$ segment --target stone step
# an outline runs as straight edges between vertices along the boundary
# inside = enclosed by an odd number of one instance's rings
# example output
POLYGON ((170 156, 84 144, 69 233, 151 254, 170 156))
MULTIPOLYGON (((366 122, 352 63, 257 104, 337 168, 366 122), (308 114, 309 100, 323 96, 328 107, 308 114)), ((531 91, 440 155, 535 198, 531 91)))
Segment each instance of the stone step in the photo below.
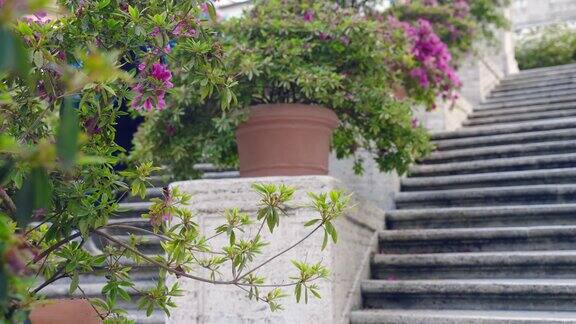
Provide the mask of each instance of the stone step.
POLYGON ((536 131, 531 131, 507 134, 499 134, 474 137, 468 137, 445 139, 433 141, 439 151, 445 151, 478 148, 497 148, 497 146, 506 145, 544 143, 542 142, 576 140, 576 128, 569 128, 565 129, 556 129, 536 131))
POLYGON ((573 66, 564 66, 561 68, 556 67, 546 70, 534 69, 534 71, 525 70, 515 74, 508 75, 504 81, 509 82, 521 80, 529 80, 547 78, 552 77, 556 77, 570 75, 576 75, 576 68, 573 66))
POLYGON ((570 225, 554 226, 503 227, 467 228, 456 229, 452 228, 440 229, 394 230, 386 230, 379 233, 379 252, 385 254, 405 254, 469 252, 510 251, 539 251, 562 250, 576 250, 576 226, 570 225))
POLYGON ((463 126, 469 126, 488 125, 501 124, 523 122, 533 121, 537 121, 568 118, 576 116, 576 109, 570 108, 572 109, 559 110, 555 110, 543 112, 524 113, 512 115, 507 115, 491 117, 473 118, 475 117, 470 118, 463 122, 463 126))
POLYGON ((545 89, 553 89, 570 85, 576 84, 576 80, 572 78, 563 78, 565 79, 547 80, 542 80, 542 81, 530 84, 517 84, 499 85, 494 88, 491 93, 493 95, 497 95, 503 93, 508 94, 521 91, 541 91, 545 89))
POLYGON ((119 208, 117 214, 114 218, 129 218, 140 217, 140 215, 149 211, 150 206, 152 206, 152 202, 123 202, 119 204, 119 208))
POLYGON ((557 76, 547 77, 539 79, 525 80, 518 80, 504 81, 495 87, 495 91, 500 91, 520 89, 531 89, 554 85, 558 85, 576 82, 576 76, 566 75, 564 76, 557 76))
POLYGON ((500 117, 514 115, 543 112, 549 112, 559 110, 567 110, 576 108, 576 104, 572 102, 564 102, 560 103, 545 105, 539 105, 523 107, 505 108, 496 109, 474 110, 468 117, 474 119, 477 118, 500 117))
POLYGON ((556 154, 529 156, 525 156, 506 158, 485 159, 472 161, 454 162, 439 164, 424 164, 411 167, 409 173, 411 177, 426 177, 450 175, 456 175, 485 173, 515 171, 532 170, 545 169, 568 168, 576 167, 576 153, 566 153, 564 154, 556 154))
POLYGON ((234 171, 209 172, 207 172, 202 175, 202 179, 224 179, 237 178, 240 176, 238 171, 232 170, 234 171))
MULTIPOLYGON (((109 220, 109 224, 116 225, 126 225, 140 228, 148 230, 152 230, 152 227, 150 223, 149 219, 138 216, 131 218, 115 218, 109 220)), ((128 235, 132 233, 135 234, 142 234, 142 232, 125 228, 119 227, 109 227, 105 230, 109 233, 115 235, 128 235)))
POLYGON ((152 175, 146 179, 148 180, 148 181, 152 186, 157 187, 164 187, 169 185, 173 180, 172 176, 168 175, 152 175))
POLYGON ((163 191, 164 191, 163 187, 153 187, 151 188, 147 188, 145 197, 141 199, 141 195, 133 196, 128 192, 127 191, 124 197, 121 201, 123 202, 121 203, 140 202, 149 202, 150 199, 155 198, 162 198, 163 196, 163 191))
POLYGON ((497 89, 493 90, 486 98, 486 100, 500 98, 510 97, 510 98, 522 96, 522 95, 543 94, 553 91, 567 90, 570 91, 576 87, 576 82, 570 82, 568 83, 560 84, 556 85, 544 86, 536 88, 531 88, 525 89, 521 88, 509 90, 497 91, 497 89))
POLYGON ((574 311, 576 307, 576 282, 569 280, 506 280, 407 280, 401 281, 367 280, 362 283, 361 288, 365 307, 370 308, 395 309, 437 309, 472 310, 547 311, 574 311))
POLYGON ((549 312, 527 311, 503 311, 483 310, 479 311, 469 310, 452 310, 448 309, 444 310, 428 309, 420 310, 412 309, 408 311, 401 309, 396 310, 380 309, 364 309, 351 312, 350 319, 350 324, 559 324, 576 323, 576 312, 549 312))
POLYGON ((470 189, 437 190, 433 191, 403 192, 398 193, 396 197, 396 206, 398 209, 421 208, 466 207, 482 206, 515 205, 523 204, 527 205, 540 204, 548 204, 569 203, 576 202, 576 184, 563 184, 561 185, 536 185, 512 187, 494 187, 470 189))
POLYGON ((466 127, 456 131, 434 133, 431 138, 434 140, 457 139, 473 137, 480 137, 497 135, 510 134, 533 132, 551 130, 555 130, 575 128, 576 118, 565 118, 557 120, 529 121, 525 122, 512 123, 501 125, 486 125, 470 127, 466 127))
POLYGON ((391 229, 431 229, 454 228, 497 227, 547 226, 562 225, 576 225, 576 204, 551 204, 547 205, 528 205, 488 207, 461 207, 437 209, 416 209, 394 210, 388 211, 386 217, 386 228, 391 229))
POLYGON ((572 92, 564 95, 559 95, 548 98, 547 97, 541 98, 522 99, 514 100, 509 100, 497 102, 485 102, 480 104, 477 108, 478 110, 489 109, 499 109, 519 107, 524 107, 553 104, 567 102, 572 102, 576 101, 576 94, 572 92))
POLYGON ((564 96, 576 93, 576 84, 569 86, 561 86, 549 89, 546 91, 532 91, 523 93, 515 94, 512 92, 505 96, 489 96, 481 103, 491 104, 495 103, 512 102, 521 101, 531 99, 554 98, 558 96, 564 96))
POLYGON ((576 183, 576 168, 564 168, 560 169, 552 169, 502 172, 492 172, 477 174, 456 175, 421 177, 412 177, 401 179, 401 191, 407 192, 414 191, 444 190, 449 189, 462 189, 486 187, 507 186, 518 186, 544 184, 563 184, 576 183))
POLYGON ((500 82, 497 86, 501 86, 505 87, 511 85, 530 85, 535 83, 553 80, 573 78, 576 77, 576 71, 572 70, 566 70, 564 71, 555 71, 541 75, 519 75, 508 77, 500 82))
POLYGON ((464 279, 468 278, 481 279, 564 279, 576 279, 576 251, 506 251, 504 252, 440 253, 424 254, 402 254, 398 255, 376 254, 372 261, 372 278, 377 279, 397 280, 412 279, 426 280, 435 279, 464 279))
POLYGON ((576 71, 576 64, 564 64, 562 65, 558 65, 554 66, 546 67, 535 68, 522 70, 517 73, 513 74, 507 76, 507 78, 521 78, 527 76, 538 76, 544 74, 548 74, 557 72, 568 71, 576 71))
POLYGON ((440 164, 454 162, 474 161, 488 159, 507 158, 527 156, 535 156, 566 153, 576 153, 576 141, 571 140, 561 141, 540 142, 524 144, 517 144, 490 146, 455 150, 441 151, 434 151, 418 163, 422 164, 440 164))

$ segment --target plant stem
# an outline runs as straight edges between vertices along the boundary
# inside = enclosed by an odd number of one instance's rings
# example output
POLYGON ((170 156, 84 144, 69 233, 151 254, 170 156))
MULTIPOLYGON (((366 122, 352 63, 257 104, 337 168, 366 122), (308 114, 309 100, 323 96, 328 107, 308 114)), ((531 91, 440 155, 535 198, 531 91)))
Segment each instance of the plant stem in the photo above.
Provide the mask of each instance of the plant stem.
POLYGON ((9 196, 5 190, 4 188, 0 187, 0 198, 5 204, 10 212, 13 216, 16 214, 16 206, 13 201, 9 196))
POLYGON ((71 235, 63 239, 46 250, 37 256, 32 260, 32 263, 36 263, 40 260, 46 257, 51 253, 72 240, 82 235, 79 231, 76 233, 71 235))
POLYGON ((245 274, 238 278, 238 280, 240 280, 244 278, 258 269, 262 267, 278 257, 284 254, 303 242, 324 225, 324 221, 321 222, 321 223, 305 236, 301 239, 287 248, 283 250, 275 255, 271 257, 259 265, 247 272, 245 274))

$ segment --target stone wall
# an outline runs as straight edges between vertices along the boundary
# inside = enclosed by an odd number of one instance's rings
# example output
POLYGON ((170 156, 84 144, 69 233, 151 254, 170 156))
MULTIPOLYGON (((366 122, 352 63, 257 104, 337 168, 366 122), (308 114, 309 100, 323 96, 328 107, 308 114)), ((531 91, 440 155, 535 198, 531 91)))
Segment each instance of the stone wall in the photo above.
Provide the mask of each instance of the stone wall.
POLYGON ((572 0, 514 0, 512 4, 512 17, 514 30, 518 31, 526 28, 530 28, 539 26, 568 21, 576 21, 576 1, 572 0))
MULTIPOLYGON (((382 211, 359 197, 354 196, 349 210, 334 223, 339 233, 338 244, 331 244, 321 252, 322 232, 317 232, 301 245, 267 265, 258 274, 266 277, 272 282, 279 283, 286 282, 289 275, 297 273, 290 260, 304 260, 310 263, 320 261, 332 270, 330 280, 320 282, 322 299, 311 298, 308 304, 296 304, 293 295, 283 300, 284 311, 272 313, 265 303, 248 300, 246 293, 234 286, 216 286, 184 278, 170 278, 171 282, 178 281, 186 292, 184 297, 176 299, 177 306, 168 322, 175 324, 210 323, 326 323, 348 323, 347 317, 350 310, 360 304, 359 286, 360 280, 368 277, 370 253, 376 245, 377 231, 383 227, 384 215, 382 211)), ((303 226, 306 221, 316 217, 317 213, 307 207, 310 201, 305 192, 325 192, 334 189, 347 189, 340 181, 328 176, 308 176, 304 177, 281 177, 205 180, 178 182, 171 185, 194 196, 190 209, 196 217, 202 231, 211 231, 222 222, 224 209, 235 207, 252 215, 257 211, 258 195, 249 188, 253 182, 282 183, 296 187, 298 191, 287 215, 280 220, 280 228, 276 229, 272 239, 267 230, 264 239, 271 242, 254 264, 266 259, 308 234, 310 229, 303 226)), ((217 246, 224 244, 225 237, 217 237, 213 243, 217 246)), ((229 269, 221 269, 224 276, 230 278, 229 269)), ((258 229, 255 224, 247 233, 253 233, 258 229)), ((197 275, 208 276, 202 271, 197 271, 197 275)), ((289 288, 287 292, 292 295, 293 288, 289 288)))

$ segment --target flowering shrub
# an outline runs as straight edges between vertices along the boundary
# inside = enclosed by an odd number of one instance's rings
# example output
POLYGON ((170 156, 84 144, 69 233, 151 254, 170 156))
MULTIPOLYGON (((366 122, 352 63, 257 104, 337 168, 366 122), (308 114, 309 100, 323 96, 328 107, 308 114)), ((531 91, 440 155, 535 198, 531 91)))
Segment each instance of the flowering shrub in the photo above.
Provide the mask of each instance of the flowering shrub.
POLYGON ((484 39, 490 40, 494 35, 495 29, 508 27, 508 22, 503 13, 503 8, 509 4, 509 0, 411 0, 404 4, 396 5, 388 13, 396 16, 399 20, 412 23, 424 19, 430 22, 434 31, 448 47, 456 63, 460 62, 463 58, 473 50, 473 46, 476 41, 484 39))
MULTIPOLYGON (((119 299, 130 300, 129 290, 138 290, 142 295, 137 305, 149 315, 156 309, 166 311, 175 306, 172 298, 181 293, 177 285, 166 287, 165 278, 170 273, 210 283, 233 285, 252 292, 249 297, 269 304, 273 310, 280 308, 279 299, 284 295, 275 283, 268 283, 256 272, 262 265, 255 265, 250 261, 255 254, 261 253, 264 242, 258 234, 252 237, 239 235, 249 223, 267 224, 271 232, 278 225, 280 216, 293 195, 293 189, 275 185, 257 185, 253 188, 260 194, 262 210, 252 218, 233 210, 227 212, 225 222, 212 233, 200 233, 193 216, 185 207, 191 197, 165 188, 162 199, 155 199, 147 215, 154 230, 136 227, 129 223, 108 222, 118 213, 119 202, 126 194, 145 196, 148 176, 155 170, 151 163, 143 163, 134 168, 117 171, 119 156, 124 150, 115 143, 117 117, 132 109, 152 116, 187 100, 197 101, 218 92, 220 101, 212 101, 215 112, 233 104, 232 82, 221 59, 221 46, 214 38, 207 17, 215 17, 213 4, 193 1, 126 1, 108 0, 86 1, 58 1, 58 10, 49 16, 41 12, 46 1, 0 0, 0 191, 0 321, 12 323, 24 323, 46 286, 63 278, 70 278, 69 293, 82 292, 82 275, 99 273, 107 280, 102 290, 103 299, 91 299, 93 307, 107 323, 127 323, 124 310, 116 306, 119 299), (161 238, 165 255, 150 257, 139 250, 140 240, 123 241, 107 233, 110 228, 134 234, 148 234, 161 238), (139 290, 132 281, 130 268, 118 260, 127 258, 135 264, 154 265, 161 269, 157 284, 147 290, 139 290), (213 269, 230 263, 233 273, 229 278, 204 278, 190 274, 192 269, 213 269), (221 252, 210 246, 210 237, 228 236, 227 244, 221 252), (87 250, 93 236, 106 242, 102 251, 87 250), (165 61, 168 56, 187 59, 176 67, 168 67, 165 61), (267 293, 253 293, 268 287, 267 293)), ((337 237, 332 221, 342 213, 348 198, 339 192, 311 195, 312 204, 319 214, 310 231, 324 231, 326 236, 337 237)), ((318 294, 314 281, 327 277, 327 269, 320 265, 297 262, 290 286, 299 287, 300 292, 318 294)))
MULTIPOLYGON (((202 127, 203 119, 195 114, 210 107, 211 101, 221 99, 218 95, 208 101, 189 103, 186 113, 166 111, 151 125, 145 125, 147 141, 140 146, 150 145, 154 156, 173 156, 164 153, 185 150, 198 152, 204 143, 220 141, 235 157, 233 127, 240 121, 245 108, 258 103, 300 103, 321 105, 334 110, 342 121, 333 136, 332 147, 339 158, 352 156, 364 149, 370 152, 382 171, 397 170, 403 174, 412 162, 429 149, 427 134, 419 127, 413 127, 410 101, 399 100, 392 96, 393 85, 402 82, 400 62, 412 59, 405 32, 391 30, 386 21, 376 21, 361 15, 354 9, 344 9, 334 3, 318 1, 310 3, 297 1, 256 1, 253 9, 240 18, 224 22, 220 27, 224 44, 223 59, 229 69, 236 77, 235 91, 239 104, 233 106, 225 122, 218 118, 214 119, 214 128, 223 132, 210 135, 194 133, 194 128, 202 127), (175 126, 177 136, 165 137, 168 123, 175 126)), ((362 161, 357 157, 355 168, 357 172, 362 172, 362 161)), ((216 157, 215 162, 223 162, 211 152, 197 157, 216 157)), ((164 161, 178 170, 180 165, 174 161, 164 161)), ((196 159, 188 157, 185 162, 189 164, 196 159)))
POLYGON ((409 96, 419 102, 423 103, 430 108, 434 108, 438 96, 442 96, 443 100, 456 98, 455 90, 461 86, 461 82, 456 73, 452 65, 452 59, 451 54, 446 44, 442 42, 433 30, 430 22, 424 19, 418 20, 414 25, 404 22, 400 22, 393 17, 389 17, 392 26, 403 30, 407 35, 409 39, 411 47, 411 53, 414 59, 411 65, 404 66, 405 74, 404 86, 407 91, 409 96))

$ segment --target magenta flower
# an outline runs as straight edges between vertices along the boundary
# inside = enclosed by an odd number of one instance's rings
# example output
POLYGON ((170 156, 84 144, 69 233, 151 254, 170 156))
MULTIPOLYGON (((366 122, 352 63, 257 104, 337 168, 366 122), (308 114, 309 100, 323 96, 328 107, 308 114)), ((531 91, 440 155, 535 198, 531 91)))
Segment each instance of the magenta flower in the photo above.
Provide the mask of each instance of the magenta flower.
POLYGON ((306 10, 303 16, 304 21, 308 22, 312 22, 314 18, 314 11, 310 9, 308 10, 306 10))
POLYGON ((410 76, 417 80, 420 85, 424 88, 434 87, 443 91, 442 95, 446 96, 453 88, 461 86, 461 82, 451 64, 452 57, 447 46, 438 36, 434 31, 431 23, 424 19, 420 19, 414 26, 397 24, 403 27, 412 42, 412 53, 416 60, 420 63, 420 67, 415 68, 410 71, 410 76))
POLYGON ((423 0, 423 4, 426 6, 437 6, 438 4, 437 0, 423 0))
POLYGON ((138 67, 141 72, 142 79, 140 82, 133 86, 132 90, 135 94, 131 104, 132 108, 139 111, 152 111, 153 109, 162 110, 166 108, 165 95, 167 90, 173 88, 173 83, 171 82, 172 74, 166 65, 157 62, 153 64, 151 68, 142 67, 143 62, 138 67))
POLYGON ((155 26, 157 27, 154 27, 150 35, 153 37, 155 37, 159 35, 161 31, 159 27, 155 26))

